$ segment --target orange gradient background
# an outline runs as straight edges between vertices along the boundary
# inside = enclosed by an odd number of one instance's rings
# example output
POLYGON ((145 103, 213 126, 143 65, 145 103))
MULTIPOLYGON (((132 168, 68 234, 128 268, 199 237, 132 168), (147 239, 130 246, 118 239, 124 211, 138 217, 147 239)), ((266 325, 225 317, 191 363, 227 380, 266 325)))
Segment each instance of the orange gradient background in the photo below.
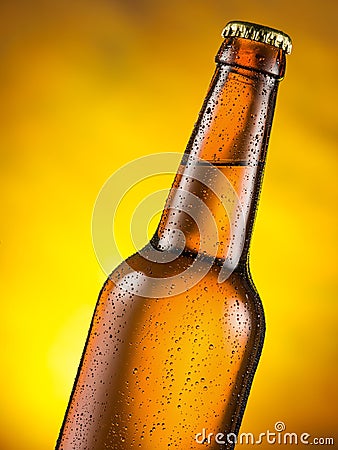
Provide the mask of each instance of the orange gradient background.
MULTIPOLYGON (((131 160, 152 153, 184 150, 214 70, 214 57, 221 43, 220 32, 227 21, 236 19, 252 21, 279 28, 293 36, 294 49, 287 62, 287 74, 280 87, 262 195, 251 250, 252 273, 266 310, 267 331, 264 349, 243 421, 242 431, 257 433, 272 430, 276 421, 283 421, 289 431, 317 436, 335 436, 337 420, 337 376, 336 223, 335 205, 337 201, 337 47, 336 28, 337 6, 334 0, 269 2, 265 0, 233 2, 220 1, 88 0, 69 2, 62 0, 6 1, 1 4, 0 50, 1 58, 1 219, 0 223, 2 340, 0 448, 4 450, 40 450, 53 449, 66 407, 97 296, 105 277, 96 259, 91 240, 91 216, 95 200, 102 185, 113 172, 131 160)), ((126 227, 121 227, 120 238, 125 235, 125 252, 132 251, 126 227)), ((159 189, 155 179, 146 192, 159 189)), ((149 232, 156 226, 153 219, 149 232)))

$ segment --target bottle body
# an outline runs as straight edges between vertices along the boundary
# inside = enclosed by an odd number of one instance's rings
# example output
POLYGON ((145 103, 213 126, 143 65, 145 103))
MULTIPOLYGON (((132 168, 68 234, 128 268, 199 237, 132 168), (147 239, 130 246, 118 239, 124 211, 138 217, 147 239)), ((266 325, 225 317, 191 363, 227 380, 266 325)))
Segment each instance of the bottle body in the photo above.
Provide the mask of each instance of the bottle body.
MULTIPOLYGON (((153 275, 161 276, 163 268, 145 261, 139 255, 135 255, 117 269, 122 281, 117 284, 109 279, 103 289, 96 310, 63 435, 59 448, 89 450, 142 448, 147 450, 166 448, 171 444, 174 448, 187 449, 197 449, 201 447, 199 436, 203 428, 214 435, 225 430, 229 433, 237 433, 251 383, 261 350, 264 333, 264 318, 260 299, 246 274, 234 271, 224 283, 218 284, 219 267, 216 262, 208 271, 207 275, 187 292, 166 298, 149 298, 127 295, 122 283, 128 283, 128 288, 143 282, 143 289, 153 275), (133 272, 129 266, 138 268, 133 272)), ((192 255, 181 255, 165 275, 172 275, 191 263, 192 255)), ((233 448, 230 442, 222 448, 233 448)), ((208 448, 220 448, 216 443, 208 448)))
POLYGON ((165 206, 159 226, 151 242, 142 250, 125 261, 111 274, 100 294, 71 398, 57 445, 58 450, 78 450, 129 449, 158 450, 164 448, 199 449, 206 436, 211 436, 207 448, 233 448, 263 344, 265 325, 262 305, 249 273, 248 252, 262 178, 278 84, 284 73, 285 57, 282 51, 272 46, 239 38, 228 38, 224 42, 217 57, 218 66, 165 206), (223 441, 213 439, 223 432, 223 441))

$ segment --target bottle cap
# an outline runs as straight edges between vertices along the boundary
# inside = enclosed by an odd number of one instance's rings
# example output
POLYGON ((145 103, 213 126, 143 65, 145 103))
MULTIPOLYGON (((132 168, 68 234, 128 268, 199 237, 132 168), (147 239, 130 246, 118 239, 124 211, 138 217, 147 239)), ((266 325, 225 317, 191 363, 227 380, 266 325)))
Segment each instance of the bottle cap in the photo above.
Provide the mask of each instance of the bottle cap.
POLYGON ((230 21, 225 27, 222 32, 222 37, 238 37, 248 39, 267 44, 280 48, 286 52, 286 54, 290 54, 292 47, 292 42, 290 37, 286 34, 278 30, 264 26, 253 23, 248 22, 236 21, 230 21))

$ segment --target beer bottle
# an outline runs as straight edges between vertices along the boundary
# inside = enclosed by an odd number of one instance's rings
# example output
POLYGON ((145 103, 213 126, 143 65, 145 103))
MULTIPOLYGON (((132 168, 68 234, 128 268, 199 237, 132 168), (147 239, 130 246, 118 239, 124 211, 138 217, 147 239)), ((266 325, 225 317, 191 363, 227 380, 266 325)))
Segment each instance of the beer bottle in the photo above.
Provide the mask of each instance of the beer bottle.
POLYGON ((216 57, 216 70, 166 203, 157 231, 149 244, 121 264, 109 277, 100 294, 69 404, 57 444, 57 450, 125 450, 200 449, 205 442, 210 449, 233 449, 263 344, 265 326, 262 304, 251 277, 248 262, 249 247, 262 180, 278 85, 285 72, 285 55, 291 51, 291 39, 278 30, 246 22, 229 22, 223 32, 224 40, 216 57))

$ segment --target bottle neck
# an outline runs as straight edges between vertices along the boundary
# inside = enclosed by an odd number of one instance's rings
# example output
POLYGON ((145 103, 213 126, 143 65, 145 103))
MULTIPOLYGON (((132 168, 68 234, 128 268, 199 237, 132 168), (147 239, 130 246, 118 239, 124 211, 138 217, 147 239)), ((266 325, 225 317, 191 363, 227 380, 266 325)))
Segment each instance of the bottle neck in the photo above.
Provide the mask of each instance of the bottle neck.
POLYGON ((176 251, 184 246, 185 251, 193 254, 202 253, 222 261, 233 270, 239 263, 246 262, 260 189, 279 80, 286 64, 277 61, 281 54, 279 50, 266 45, 242 39, 229 38, 224 42, 217 57, 218 64, 208 92, 169 195, 159 226, 152 242, 160 250, 176 251), (257 69, 257 65, 262 64, 262 50, 265 46, 269 48, 263 65, 266 70, 257 69), (281 71, 276 74, 276 67, 281 71))

